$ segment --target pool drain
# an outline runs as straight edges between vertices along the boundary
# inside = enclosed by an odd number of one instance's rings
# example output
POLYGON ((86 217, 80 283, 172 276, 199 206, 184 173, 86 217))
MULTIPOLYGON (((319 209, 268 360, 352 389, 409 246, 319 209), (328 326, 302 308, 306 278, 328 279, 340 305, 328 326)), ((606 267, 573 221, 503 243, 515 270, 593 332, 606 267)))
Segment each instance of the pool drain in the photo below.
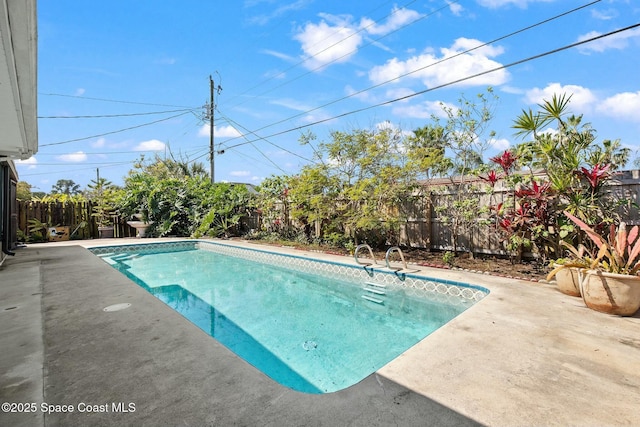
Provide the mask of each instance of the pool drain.
POLYGON ((111 312, 123 310, 131 306, 131 304, 129 303, 118 303, 120 304, 115 304, 104 308, 103 311, 107 312, 111 312))
POLYGON ((317 343, 314 341, 308 340, 310 341, 305 341, 302 345, 303 349, 306 351, 315 350, 317 347, 317 343))

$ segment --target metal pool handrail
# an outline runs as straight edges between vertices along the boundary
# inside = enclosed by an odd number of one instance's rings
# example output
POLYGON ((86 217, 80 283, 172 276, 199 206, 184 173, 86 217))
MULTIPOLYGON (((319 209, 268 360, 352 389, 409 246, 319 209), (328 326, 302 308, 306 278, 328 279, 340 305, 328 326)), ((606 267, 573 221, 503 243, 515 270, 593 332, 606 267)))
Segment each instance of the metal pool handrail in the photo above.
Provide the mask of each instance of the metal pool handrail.
POLYGON ((375 257, 371 248, 368 244, 361 244, 356 247, 354 254, 355 262, 361 265, 370 265, 363 262, 361 262, 358 258, 358 253, 360 249, 366 248, 368 251, 372 261, 372 265, 376 265, 375 257))
POLYGON ((388 249, 385 256, 386 266, 387 268, 391 269, 391 267, 389 261, 389 257, 392 252, 397 251, 399 254, 405 270, 407 269, 407 264, 403 255, 403 253, 399 247, 395 246, 388 249))

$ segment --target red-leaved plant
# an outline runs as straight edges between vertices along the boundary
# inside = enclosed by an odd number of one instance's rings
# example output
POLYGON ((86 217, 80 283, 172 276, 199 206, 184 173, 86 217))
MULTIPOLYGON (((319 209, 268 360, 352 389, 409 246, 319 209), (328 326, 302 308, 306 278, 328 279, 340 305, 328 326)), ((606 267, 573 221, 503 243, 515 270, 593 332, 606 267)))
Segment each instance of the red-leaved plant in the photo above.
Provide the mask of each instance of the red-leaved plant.
POLYGON ((591 261, 590 268, 599 270, 611 273, 629 275, 637 275, 640 270, 640 230, 638 226, 634 226, 628 231, 624 222, 617 227, 612 224, 610 227, 608 238, 602 236, 581 220, 573 215, 565 211, 564 214, 572 221, 591 239, 598 249, 597 255, 591 261))
POLYGON ((586 179, 592 189, 595 190, 599 189, 604 182, 611 176, 610 167, 611 169, 611 164, 604 165, 596 164, 589 169, 582 166, 579 170, 579 174, 586 179))
POLYGON ((505 174, 509 175, 512 169, 515 165, 519 157, 509 150, 505 150, 501 155, 490 158, 491 161, 501 166, 505 174))
POLYGON ((491 170, 488 172, 486 177, 480 176, 478 177, 483 180, 488 182, 491 186, 492 187, 494 187, 497 182, 500 178, 496 172, 495 170, 491 170))

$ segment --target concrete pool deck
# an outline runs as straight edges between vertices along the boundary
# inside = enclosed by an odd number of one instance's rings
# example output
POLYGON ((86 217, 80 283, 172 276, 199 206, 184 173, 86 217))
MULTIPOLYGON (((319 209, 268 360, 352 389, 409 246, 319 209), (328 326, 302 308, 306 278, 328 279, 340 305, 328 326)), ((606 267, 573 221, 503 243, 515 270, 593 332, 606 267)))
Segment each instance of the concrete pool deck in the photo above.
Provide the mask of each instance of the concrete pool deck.
MULTIPOLYGON (((554 286, 465 272, 422 268, 422 274, 481 285, 491 290, 490 295, 360 383, 339 392, 321 395, 302 394, 280 386, 226 349, 195 326, 82 247, 158 240, 107 239, 33 245, 19 250, 0 267, 0 403, 35 403, 35 413, 0 412, 0 425, 24 426, 53 425, 358 425, 441 426, 478 425, 511 426, 569 425, 602 426, 640 425, 640 314, 627 318, 604 315, 585 308, 581 300, 558 293, 554 286), (130 308, 106 313, 104 307, 129 302, 130 308), (43 413, 43 409, 62 412, 43 413)), ((347 263, 354 259, 270 246, 269 250, 347 263)), ((250 248, 257 245, 233 242, 250 248)))

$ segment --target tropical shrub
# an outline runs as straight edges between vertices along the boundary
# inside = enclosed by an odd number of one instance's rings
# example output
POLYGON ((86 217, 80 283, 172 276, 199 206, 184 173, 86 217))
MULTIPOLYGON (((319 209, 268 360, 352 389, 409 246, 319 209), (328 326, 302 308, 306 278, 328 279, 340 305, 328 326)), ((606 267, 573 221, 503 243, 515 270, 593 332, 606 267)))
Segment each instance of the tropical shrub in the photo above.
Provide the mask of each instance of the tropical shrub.
POLYGON ((119 189, 110 182, 104 178, 101 178, 94 180, 88 185, 87 198, 93 202, 92 211, 92 215, 95 219, 98 227, 105 227, 113 225, 116 212, 116 204, 119 197, 119 189))
POLYGON ((444 158, 438 170, 439 174, 450 177, 448 185, 442 188, 431 189, 432 191, 448 195, 440 198, 435 210, 442 224, 450 229, 450 246, 454 252, 464 251, 474 256, 475 248, 473 235, 483 233, 491 222, 487 220, 488 209, 479 202, 483 192, 476 183, 476 177, 486 169, 483 158, 495 136, 495 132, 487 130, 493 118, 493 111, 497 97, 490 86, 486 92, 478 94, 475 100, 461 96, 456 107, 440 104, 445 117, 432 116, 436 129, 441 128, 442 132, 438 132, 444 152, 450 156, 444 158))
POLYGON ((555 213, 566 211, 597 227, 619 220, 616 209, 620 200, 616 201, 604 191, 604 186, 613 176, 613 172, 626 163, 630 150, 621 147, 620 141, 606 140, 598 144, 595 130, 587 123, 582 123, 583 116, 569 115, 568 108, 571 97, 563 94, 541 102, 538 112, 524 111, 516 119, 513 126, 517 131, 516 135, 532 139, 514 147, 515 167, 521 169, 528 169, 529 173, 511 174, 508 183, 512 187, 513 201, 506 215, 503 215, 507 242, 511 243, 510 249, 515 250, 518 245, 528 245, 537 251, 543 261, 549 258, 562 258, 566 254, 561 245, 562 240, 572 241, 576 234, 574 225, 565 215, 555 213), (546 172, 547 180, 536 184, 535 174, 540 171, 546 172), (548 127, 555 124, 555 129, 550 132, 548 127))
POLYGON ((569 115, 568 107, 572 96, 556 95, 539 105, 540 109, 535 113, 530 110, 524 111, 515 121, 513 126, 517 131, 516 135, 525 137, 533 136, 532 140, 523 143, 516 147, 516 151, 522 158, 526 159, 530 170, 541 169, 546 172, 552 189, 558 195, 556 208, 560 211, 568 211, 590 224, 609 223, 617 218, 616 211, 617 204, 603 190, 604 185, 613 177, 613 173, 625 164, 629 157, 630 149, 621 147, 620 141, 605 140, 598 143, 596 131, 587 123, 583 123, 583 116, 569 115), (555 124, 554 132, 548 131, 548 126, 555 124))
MULTIPOLYGON (((403 135, 397 130, 389 126, 380 126, 374 130, 355 130, 351 132, 333 131, 329 142, 323 142, 314 147, 315 163, 304 167, 299 174, 289 179, 286 196, 281 202, 290 208, 291 216, 311 234, 311 224, 319 222, 323 239, 349 245, 366 242, 374 246, 384 245, 387 241, 395 243, 399 238, 399 228, 404 218, 403 203, 413 197, 413 183, 405 167, 406 156, 403 146, 403 135)), ((304 135, 301 139, 302 144, 313 144, 314 135, 304 135)))
POLYGON ((161 159, 157 156, 152 163, 147 164, 142 161, 130 173, 125 179, 125 186, 117 205, 121 216, 129 218, 137 214, 141 215, 141 219, 152 223, 148 230, 148 234, 161 236, 170 235, 184 236, 199 235, 227 235, 238 232, 234 229, 248 204, 249 194, 246 186, 223 183, 212 184, 201 168, 173 160, 161 159), (220 232, 210 231, 211 228, 220 232))
POLYGON ((568 212, 564 214, 579 227, 581 231, 586 234, 597 248, 597 254, 591 258, 590 269, 598 269, 609 273, 631 275, 637 275, 640 270, 640 229, 637 225, 628 230, 624 221, 617 226, 611 223, 607 234, 603 236, 581 220, 568 212))

